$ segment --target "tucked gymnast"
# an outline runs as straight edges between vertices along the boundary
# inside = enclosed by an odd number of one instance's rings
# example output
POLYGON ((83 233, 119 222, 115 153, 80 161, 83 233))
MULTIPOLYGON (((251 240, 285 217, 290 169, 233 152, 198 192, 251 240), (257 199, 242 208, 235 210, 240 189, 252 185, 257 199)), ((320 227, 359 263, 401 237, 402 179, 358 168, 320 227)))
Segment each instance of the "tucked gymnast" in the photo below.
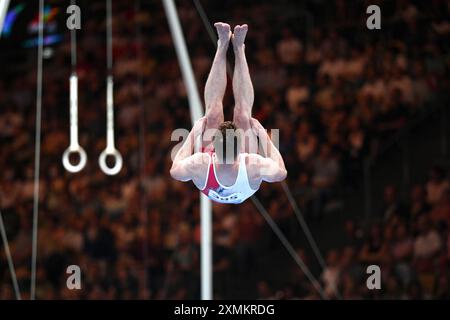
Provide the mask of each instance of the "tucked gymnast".
POLYGON ((199 189, 212 200, 221 203, 239 204, 243 202, 257 191, 263 181, 270 182, 282 181, 288 175, 281 155, 264 128, 258 120, 254 119, 251 115, 254 98, 254 93, 245 54, 245 39, 248 29, 247 25, 237 25, 232 33, 228 23, 214 23, 218 33, 218 45, 212 67, 205 86, 205 101, 206 111, 205 115, 195 123, 187 138, 174 157, 170 174, 175 180, 186 181, 192 180, 195 185, 199 189), (226 53, 231 39, 235 56, 235 65, 233 77, 233 91, 235 102, 233 121, 224 121, 223 100, 227 84, 226 65, 226 53), (194 152, 194 146, 199 136, 202 144, 199 152, 194 152))

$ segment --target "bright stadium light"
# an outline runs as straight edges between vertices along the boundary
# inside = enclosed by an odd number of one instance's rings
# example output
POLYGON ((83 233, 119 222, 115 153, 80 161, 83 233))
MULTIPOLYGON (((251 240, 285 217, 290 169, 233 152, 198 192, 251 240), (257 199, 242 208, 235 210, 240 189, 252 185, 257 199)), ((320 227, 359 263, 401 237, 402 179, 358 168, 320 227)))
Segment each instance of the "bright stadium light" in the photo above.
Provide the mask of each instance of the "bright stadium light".
POLYGON ((1 1, 0 2, 0 38, 2 33, 5 18, 7 14, 8 9, 10 0, 3 0, 1 1))

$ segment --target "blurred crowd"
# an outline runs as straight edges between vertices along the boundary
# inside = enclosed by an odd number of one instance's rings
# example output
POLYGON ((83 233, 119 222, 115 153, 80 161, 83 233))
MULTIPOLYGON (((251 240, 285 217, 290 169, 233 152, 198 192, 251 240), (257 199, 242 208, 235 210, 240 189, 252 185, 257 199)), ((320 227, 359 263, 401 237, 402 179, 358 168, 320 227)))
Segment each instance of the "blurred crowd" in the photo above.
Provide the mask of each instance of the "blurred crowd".
MULTIPOLYGON (((113 36, 114 56, 116 143, 124 159, 124 167, 118 176, 105 176, 98 167, 97 158, 105 146, 105 8, 102 2, 81 2, 83 28, 78 32, 79 122, 80 144, 88 153, 88 164, 81 173, 67 173, 60 162, 62 154, 69 144, 69 101, 70 49, 69 32, 63 44, 53 47, 53 55, 44 61, 44 83, 39 201, 37 299, 180 299, 199 298, 199 254, 200 236, 199 193, 194 186, 170 179, 171 151, 178 141, 170 141, 174 128, 191 128, 187 97, 161 2, 113 1, 113 36), (66 285, 66 268, 74 263, 82 269, 82 290, 67 290, 66 285)), ((428 2, 395 0, 369 1, 382 7, 382 30, 369 31, 365 25, 367 1, 247 1, 204 2, 209 19, 233 24, 248 23, 246 51, 255 90, 253 114, 267 128, 280 128, 280 148, 289 174, 287 180, 296 201, 306 214, 308 222, 327 223, 326 212, 332 200, 339 199, 341 189, 357 192, 361 187, 362 161, 366 156, 376 154, 381 145, 430 105, 440 102, 449 89, 448 73, 450 65, 448 49, 450 3, 437 0, 428 2)), ((327 248, 325 270, 318 275, 327 295, 349 299, 374 298, 449 298, 450 223, 450 190, 445 168, 432 168, 429 180, 411 187, 411 198, 401 201, 394 186, 385 186, 384 209, 377 224, 364 225, 357 219, 351 219, 341 227, 347 238, 345 248, 327 248), (382 270, 382 290, 367 291, 365 266, 379 264, 382 270)), ((0 168, 0 206, 6 224, 19 284, 25 298, 29 291, 34 184, 35 100, 36 75, 34 61, 30 71, 0 77, 0 168)), ((272 268, 270 250, 282 250, 250 200, 239 206, 213 205, 215 297, 220 298, 236 297, 245 292, 246 298, 311 299, 320 298, 301 270, 289 260, 289 272, 279 275, 284 283, 273 284, 266 276, 280 271, 272 268)), ((192 1, 176 1, 200 93, 203 89, 214 55, 214 47, 192 1)), ((289 221, 293 213, 280 185, 263 185, 257 195, 277 222, 289 221)), ((14 298, 5 256, 0 252, 0 299, 14 298)), ((226 118, 231 118, 233 104, 230 85, 224 104, 226 118)), ((301 247, 297 250, 307 263, 312 259, 301 247)))
MULTIPOLYGON (((401 201, 396 188, 391 185, 386 186, 384 191, 383 208, 378 222, 367 226, 353 220, 346 221, 343 227, 345 231, 344 246, 328 250, 326 258, 326 267, 320 275, 320 279, 327 297, 349 299, 450 299, 450 276, 449 269, 450 253, 450 195, 449 180, 442 168, 434 166, 430 171, 428 180, 424 183, 411 186, 410 197, 407 202, 401 201), (380 266, 380 290, 370 290, 367 286, 369 275, 366 268, 371 265, 380 266)), ((318 298, 317 293, 312 294, 311 289, 305 286, 305 275, 296 269, 292 272, 304 281, 295 280, 283 287, 272 289, 262 280, 259 287, 260 298, 318 298)))

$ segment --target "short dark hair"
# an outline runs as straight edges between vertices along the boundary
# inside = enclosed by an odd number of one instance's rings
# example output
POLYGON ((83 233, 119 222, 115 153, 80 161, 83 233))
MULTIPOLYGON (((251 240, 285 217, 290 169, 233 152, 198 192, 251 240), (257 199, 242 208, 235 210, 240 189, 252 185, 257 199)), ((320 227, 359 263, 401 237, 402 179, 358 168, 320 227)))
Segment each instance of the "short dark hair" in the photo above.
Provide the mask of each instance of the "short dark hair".
POLYGON ((237 128, 234 122, 230 121, 225 121, 219 125, 214 141, 214 146, 216 150, 216 154, 218 155, 220 160, 224 161, 224 160, 229 158, 227 154, 227 149, 231 149, 229 148, 232 147, 232 157, 235 161, 238 155, 238 151, 239 143, 236 130, 237 128))

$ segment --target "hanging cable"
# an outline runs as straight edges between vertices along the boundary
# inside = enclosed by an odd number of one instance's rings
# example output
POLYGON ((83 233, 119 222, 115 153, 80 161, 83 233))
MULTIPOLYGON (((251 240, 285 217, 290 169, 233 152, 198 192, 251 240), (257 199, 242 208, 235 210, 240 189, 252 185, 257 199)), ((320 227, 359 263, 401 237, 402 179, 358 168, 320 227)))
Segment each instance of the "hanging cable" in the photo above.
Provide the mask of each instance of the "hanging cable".
MULTIPOLYGON (((71 29, 71 64, 70 89, 70 144, 63 154, 62 161, 65 168, 68 172, 75 173, 81 171, 85 167, 87 160, 87 155, 84 149, 79 145, 78 138, 78 88, 77 61, 76 28, 71 29), (70 162, 70 154, 79 154, 79 160, 78 164, 74 165, 70 162)), ((76 4, 76 0, 71 0, 71 7, 76 4)))
POLYGON ((40 162, 41 134, 42 95, 43 80, 42 76, 43 70, 43 46, 44 38, 43 40, 44 30, 44 0, 39 0, 39 12, 38 35, 37 75, 36 84, 36 107, 35 130, 35 154, 34 179, 33 202, 33 214, 32 237, 32 251, 31 266, 30 299, 35 300, 36 278, 36 274, 38 231, 39 199, 40 162))
POLYGON ((4 223, 2 215, 2 213, 0 210, 0 231, 2 240, 4 245, 5 255, 6 256, 9 269, 12 282, 15 294, 17 300, 21 300, 21 296, 19 287, 17 279, 14 265, 13 260, 11 255, 8 241, 4 223))
POLYGON ((106 101, 107 114, 106 121, 106 147, 100 155, 99 158, 99 166, 104 173, 108 175, 115 175, 120 172, 123 164, 123 160, 121 155, 115 146, 114 137, 114 113, 113 90, 113 74, 112 29, 112 7, 111 0, 106 0, 106 11, 107 17, 106 22, 107 66, 107 73, 106 86, 107 84, 106 101), (109 156, 115 158, 115 163, 113 167, 109 167, 105 160, 109 156))
MULTIPOLYGON (((286 182, 282 181, 281 183, 282 187, 285 192, 297 219, 304 232, 305 235, 323 271, 326 269, 326 264, 324 259, 319 249, 315 240, 312 235, 302 214, 286 182)), ((343 299, 339 291, 335 285, 333 285, 333 290, 335 294, 338 299, 343 299)))
POLYGON ((299 266, 306 276, 323 299, 328 299, 321 285, 320 284, 300 257, 282 232, 256 196, 252 196, 251 198, 256 207, 261 214, 279 239, 288 252, 299 266))

